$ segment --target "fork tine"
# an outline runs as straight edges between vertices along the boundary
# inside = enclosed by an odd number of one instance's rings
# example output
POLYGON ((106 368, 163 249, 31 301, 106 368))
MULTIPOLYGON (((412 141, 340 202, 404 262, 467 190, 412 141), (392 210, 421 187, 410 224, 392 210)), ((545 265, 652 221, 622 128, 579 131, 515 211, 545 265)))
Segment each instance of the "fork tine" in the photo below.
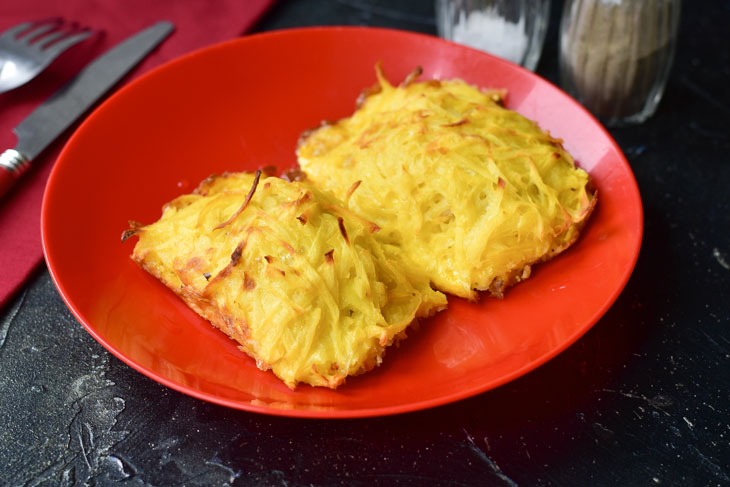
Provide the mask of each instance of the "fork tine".
POLYGON ((0 38, 11 38, 15 39, 19 33, 23 32, 31 27, 37 23, 34 22, 28 22, 19 24, 4 31, 0 36, 0 38))
POLYGON ((44 51, 46 53, 50 55, 57 55, 74 45, 88 38, 92 34, 92 30, 85 30, 78 33, 70 35, 61 39, 60 41, 50 44, 54 41, 45 42, 41 47, 44 51))
POLYGON ((42 37, 58 28, 60 24, 59 22, 44 22, 35 26, 30 30, 22 35, 18 42, 23 42, 27 44, 31 44, 38 40, 42 37))
POLYGON ((37 41, 34 43, 38 48, 43 49, 51 44, 55 41, 59 39, 68 34, 68 32, 61 30, 55 30, 42 37, 39 36, 37 41))

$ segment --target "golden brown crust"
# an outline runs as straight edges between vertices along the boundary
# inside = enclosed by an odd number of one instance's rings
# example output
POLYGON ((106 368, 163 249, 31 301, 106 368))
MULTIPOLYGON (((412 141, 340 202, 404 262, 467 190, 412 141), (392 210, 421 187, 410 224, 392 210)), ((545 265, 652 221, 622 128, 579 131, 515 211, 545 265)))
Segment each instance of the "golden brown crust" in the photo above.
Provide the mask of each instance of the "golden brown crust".
POLYGON ((257 188, 262 172, 261 170, 257 170, 255 174, 254 180, 250 189, 243 203, 233 215, 228 219, 220 224, 215 228, 216 230, 224 227, 232 222, 240 213, 244 211, 249 204, 257 188))
MULTIPOLYGON (((307 140, 310 137, 316 132, 322 128, 334 125, 337 123, 336 121, 324 120, 318 126, 303 130, 298 138, 296 145, 297 149, 303 145, 307 140)), ((288 181, 298 181, 302 179, 290 179, 291 174, 297 177, 307 177, 298 166, 282 174, 282 178, 288 181)))
MULTIPOLYGON (((591 200, 580 220, 567 226, 574 229, 574 233, 571 239, 565 242, 559 247, 552 249, 541 258, 528 264, 521 268, 514 269, 507 276, 495 278, 486 289, 477 289, 477 291, 488 291, 492 297, 501 299, 508 288, 517 284, 529 278, 531 274, 531 266, 541 263, 549 261, 570 247, 577 241, 596 206, 598 198, 598 191, 594 189, 591 192, 591 200)), ((589 189, 594 187, 590 179, 589 179, 589 189)), ((472 300, 478 299, 476 294, 472 300)))
POLYGON ((421 67, 420 66, 416 66, 416 68, 408 74, 401 84, 400 86, 402 87, 406 87, 413 83, 421 75, 423 71, 421 67))
POLYGON ((253 357, 250 342, 250 336, 247 324, 240 320, 236 320, 234 316, 224 310, 220 310, 214 305, 205 296, 201 295, 191 286, 183 282, 180 286, 176 286, 158 272, 158 268, 153 265, 149 265, 147 261, 141 256, 134 259, 140 266, 143 269, 159 280, 178 296, 192 309, 201 316, 209 321, 215 326, 241 345, 241 349, 253 357))
POLYGON ((121 236, 121 242, 125 241, 129 238, 139 233, 139 232, 143 227, 144 225, 138 222, 133 220, 129 220, 128 223, 130 228, 124 231, 121 236))

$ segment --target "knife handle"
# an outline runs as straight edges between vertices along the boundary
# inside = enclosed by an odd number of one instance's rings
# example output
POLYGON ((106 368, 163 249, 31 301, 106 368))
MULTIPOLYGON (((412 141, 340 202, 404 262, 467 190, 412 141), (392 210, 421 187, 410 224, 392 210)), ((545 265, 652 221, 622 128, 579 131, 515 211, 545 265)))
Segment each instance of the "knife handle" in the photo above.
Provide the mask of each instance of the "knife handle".
POLYGON ((0 156, 0 198, 4 197, 23 173, 27 170, 30 165, 30 160, 17 150, 13 149, 7 149, 0 156))

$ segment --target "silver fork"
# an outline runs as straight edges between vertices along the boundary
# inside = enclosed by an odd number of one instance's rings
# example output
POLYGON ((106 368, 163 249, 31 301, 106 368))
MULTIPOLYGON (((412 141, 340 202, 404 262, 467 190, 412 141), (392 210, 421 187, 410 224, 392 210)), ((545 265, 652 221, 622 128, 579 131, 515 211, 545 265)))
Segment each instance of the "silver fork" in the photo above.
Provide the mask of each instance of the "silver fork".
POLYGON ((28 82, 42 71, 63 52, 75 44, 89 37, 92 32, 88 29, 80 29, 74 24, 69 23, 61 19, 52 19, 44 21, 23 23, 11 28, 0 34, 0 94, 15 88, 28 82))

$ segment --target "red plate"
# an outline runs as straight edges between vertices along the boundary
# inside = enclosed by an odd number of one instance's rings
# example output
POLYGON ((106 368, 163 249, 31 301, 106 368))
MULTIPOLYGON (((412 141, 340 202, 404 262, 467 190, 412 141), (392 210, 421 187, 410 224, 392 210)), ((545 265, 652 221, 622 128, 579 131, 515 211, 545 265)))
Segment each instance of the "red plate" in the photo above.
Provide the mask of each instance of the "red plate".
POLYGON ((639 193, 629 165, 610 136, 587 112, 560 90, 526 70, 483 53, 425 35, 372 28, 310 28, 250 36, 201 50, 161 67, 120 90, 93 113, 73 135, 52 171, 42 209, 42 240, 48 266, 61 295, 80 322, 103 346, 138 371, 176 390, 221 405, 268 414, 305 417, 362 417, 398 413, 436 406, 487 391, 538 367, 573 343, 603 315, 621 292, 636 262, 642 235, 642 211, 639 193), (449 309, 415 329, 399 348, 390 350, 381 368, 350 380, 337 391, 302 386, 292 392, 270 372, 263 372, 226 337, 192 312, 172 293, 128 259, 134 242, 119 243, 129 219, 150 223, 160 217, 161 206, 212 173, 257 169, 263 165, 294 166, 296 141, 302 130, 351 114, 359 91, 375 82, 374 65, 380 59, 390 80, 401 81, 417 64, 424 68, 422 79, 458 77, 483 87, 509 89, 508 105, 565 140, 565 146, 594 179, 599 191, 599 205, 586 232, 575 246, 551 262, 536 267, 531 278, 510 291, 504 301, 485 297, 478 305, 451 298, 449 309))

